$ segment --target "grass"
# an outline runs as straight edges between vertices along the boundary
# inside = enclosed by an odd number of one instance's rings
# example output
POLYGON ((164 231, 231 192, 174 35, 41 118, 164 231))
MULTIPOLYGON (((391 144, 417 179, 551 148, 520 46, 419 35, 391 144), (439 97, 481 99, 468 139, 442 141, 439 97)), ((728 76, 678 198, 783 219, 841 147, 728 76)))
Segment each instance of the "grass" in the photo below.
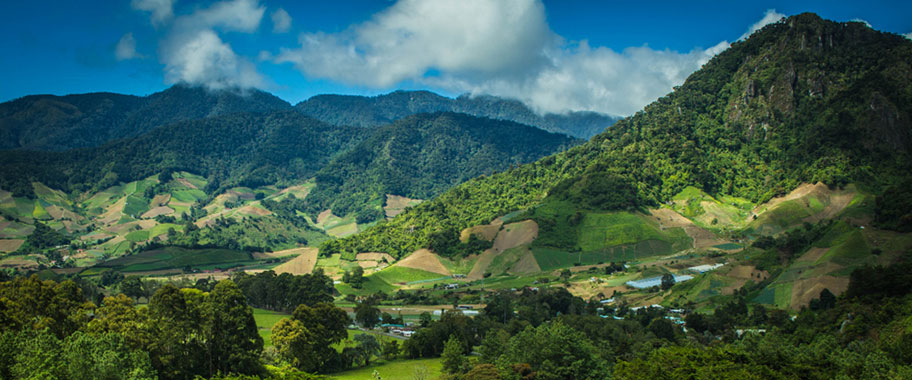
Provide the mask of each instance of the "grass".
POLYGON ((149 201, 141 196, 131 195, 127 197, 123 212, 124 214, 137 218, 149 210, 149 201))
POLYGON ((412 379, 416 369, 423 367, 427 369, 427 378, 436 378, 441 375, 442 365, 442 358, 432 358, 430 359, 398 360, 390 361, 380 361, 374 362, 369 366, 342 372, 330 375, 330 378, 338 380, 362 380, 376 379, 372 374, 376 371, 383 380, 403 380, 412 379))
POLYGON ((670 229, 666 231, 662 231, 639 215, 623 212, 615 213, 589 213, 584 216, 581 225, 579 235, 579 246, 584 251, 593 251, 621 245, 627 245, 650 240, 658 240, 674 244, 678 243, 677 240, 688 239, 686 234, 681 229, 670 229))
POLYGON ((262 309, 254 308, 254 317, 258 330, 259 335, 263 338, 264 343, 264 347, 272 346, 271 337, 272 328, 278 321, 284 318, 290 317, 290 315, 288 314, 272 311, 262 309))
POLYGON ((397 266, 392 266, 367 276, 370 277, 375 277, 389 284, 406 283, 417 281, 424 281, 442 278, 441 274, 429 272, 417 269, 397 266))
POLYGON ((194 203, 198 201, 206 198, 206 194, 203 191, 194 189, 188 190, 177 190, 172 192, 172 197, 178 201, 184 203, 194 203))
POLYGON ((364 281, 361 289, 356 289, 345 283, 336 284, 335 287, 341 294, 345 295, 349 294, 362 295, 368 295, 380 292, 388 293, 396 290, 396 287, 377 277, 371 275, 364 277, 364 281))
POLYGON ((100 264, 99 267, 106 267, 115 268, 123 272, 151 271, 167 269, 182 268, 186 266, 197 267, 255 262, 246 252, 223 249, 202 249, 194 250, 176 247, 167 247, 165 248, 141 252, 134 255, 123 257, 100 264))
POLYGON ((127 234, 124 238, 128 241, 135 242, 140 242, 148 240, 150 235, 148 230, 142 230, 138 231, 133 231, 127 234))

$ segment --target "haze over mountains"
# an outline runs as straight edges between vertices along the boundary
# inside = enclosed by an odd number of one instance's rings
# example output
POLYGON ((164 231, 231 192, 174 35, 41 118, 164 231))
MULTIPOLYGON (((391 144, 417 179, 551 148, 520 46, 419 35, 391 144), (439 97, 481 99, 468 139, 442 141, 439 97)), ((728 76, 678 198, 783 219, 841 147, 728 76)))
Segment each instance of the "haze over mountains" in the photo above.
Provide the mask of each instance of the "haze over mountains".
POLYGON ((260 113, 293 109, 329 124, 344 126, 373 127, 384 125, 413 114, 445 111, 516 122, 537 127, 551 132, 567 134, 575 137, 588 138, 610 126, 617 118, 591 112, 573 112, 563 115, 552 114, 538 115, 519 101, 488 96, 449 98, 425 91, 399 91, 375 97, 324 95, 314 97, 294 106, 268 93, 258 90, 211 90, 183 85, 176 85, 166 90, 144 97, 106 93, 94 93, 62 96, 33 95, 0 104, 0 149, 61 150, 98 146, 108 141, 142 135, 155 127, 181 121, 245 112, 260 113))

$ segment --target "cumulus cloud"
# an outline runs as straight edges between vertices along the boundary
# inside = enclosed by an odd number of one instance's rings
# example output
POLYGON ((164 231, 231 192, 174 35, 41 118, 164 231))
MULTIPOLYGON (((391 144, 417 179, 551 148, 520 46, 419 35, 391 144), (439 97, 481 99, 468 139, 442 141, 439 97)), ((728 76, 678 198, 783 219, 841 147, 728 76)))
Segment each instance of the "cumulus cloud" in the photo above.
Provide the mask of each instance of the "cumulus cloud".
POLYGON ((150 12, 153 24, 159 24, 169 20, 173 17, 173 6, 174 0, 131 0, 131 6, 135 9, 150 12))
POLYGON ((284 49, 277 55, 277 62, 293 62, 297 68, 311 76, 329 78, 351 84, 379 87, 388 87, 404 80, 420 78, 431 69, 472 77, 505 76, 517 76, 547 64, 547 50, 553 47, 558 38, 548 27, 542 3, 529 0, 511 0, 495 1, 469 0, 456 2, 440 1, 401 0, 369 21, 337 34, 313 33, 301 35, 299 49, 284 49))
POLYGON ((183 82, 218 89, 233 87, 248 88, 252 87, 263 88, 267 82, 257 71, 254 64, 234 52, 230 45, 223 41, 216 30, 252 33, 258 28, 265 11, 255 0, 231 0, 216 3, 207 8, 200 9, 191 14, 178 17, 174 22, 168 35, 159 48, 159 57, 165 65, 165 80, 169 83, 183 82))
POLYGON ((136 51, 136 42, 134 38, 132 33, 127 33, 121 37, 115 48, 115 56, 118 61, 131 59, 136 58, 140 58, 136 51))
MULTIPOLYGON (((570 44, 551 31, 547 23, 543 5, 535 0, 437 2, 401 0, 368 21, 340 33, 307 33, 300 36, 300 48, 281 50, 275 57, 276 62, 290 63, 307 76, 335 80, 350 84, 386 89, 404 81, 410 81, 453 92, 494 95, 519 99, 538 111, 559 113, 568 111, 587 110, 619 115, 631 114, 683 82, 687 76, 729 45, 725 40, 710 48, 681 52, 632 46, 619 52, 605 47, 592 47, 585 41, 570 44)), ((763 16, 776 22, 778 14, 773 11, 763 16)), ((761 22, 751 27, 766 25, 761 22)))
POLYGON ((280 8, 271 14, 271 18, 273 23, 273 33, 287 33, 290 29, 292 20, 289 14, 284 10, 284 9, 280 8))
POLYGON ((779 13, 774 9, 768 9, 764 14, 763 18, 757 22, 750 26, 747 32, 744 33, 738 40, 743 40, 747 38, 752 34, 758 30, 769 24, 777 22, 781 19, 786 17, 786 15, 779 13))

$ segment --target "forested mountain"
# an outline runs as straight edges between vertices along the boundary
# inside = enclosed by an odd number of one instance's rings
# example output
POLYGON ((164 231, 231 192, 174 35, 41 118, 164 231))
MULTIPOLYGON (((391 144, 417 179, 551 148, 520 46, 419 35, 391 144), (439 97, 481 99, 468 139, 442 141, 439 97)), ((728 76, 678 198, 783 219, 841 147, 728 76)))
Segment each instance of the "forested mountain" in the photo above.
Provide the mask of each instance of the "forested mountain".
POLYGON ((351 125, 365 127, 373 127, 388 124, 399 119, 413 114, 445 111, 463 113, 475 116, 511 121, 537 127, 551 132, 567 134, 575 137, 588 138, 602 131, 616 121, 617 117, 591 112, 572 112, 565 114, 550 114, 540 115, 518 100, 500 98, 492 96, 472 96, 464 95, 455 99, 444 97, 428 91, 396 91, 388 94, 372 97, 341 95, 323 95, 315 96, 296 105, 295 109, 303 113, 328 123, 339 125, 351 125))
POLYGON ((26 96, 0 105, 0 149, 61 150, 98 146, 113 140, 138 136, 158 126, 180 121, 245 112, 264 112, 290 109, 290 104, 270 94, 256 90, 226 90, 212 91, 199 87, 176 85, 166 90, 144 97, 106 93, 95 93, 63 96, 43 95, 26 96))
POLYGON ((487 175, 561 151, 580 142, 576 139, 514 122, 475 117, 454 113, 435 113, 410 116, 372 131, 369 137, 322 168, 316 175, 316 187, 307 198, 311 212, 315 214, 329 208, 339 215, 358 212, 363 220, 374 220, 382 216, 380 208, 368 204, 384 202, 386 194, 422 199, 429 199, 458 184, 480 175, 487 175))
POLYGON ((157 128, 139 137, 109 143, 101 147, 60 152, 10 151, 2 152, 4 164, 0 169, 0 187, 19 195, 30 195, 33 181, 39 181, 53 188, 68 191, 100 190, 118 183, 142 179, 159 173, 186 170, 209 178, 209 191, 217 193, 218 189, 233 186, 256 186, 279 183, 285 180, 308 178, 327 163, 333 155, 351 146, 361 138, 365 131, 361 128, 332 126, 291 111, 267 113, 241 113, 181 122, 157 128))
POLYGON ((877 193, 910 177, 912 138, 912 42, 902 36, 874 31, 862 23, 825 21, 813 14, 801 14, 767 26, 713 58, 672 93, 655 101, 633 116, 622 120, 580 147, 499 174, 475 179, 357 236, 342 241, 342 247, 356 251, 377 251, 400 255, 429 246, 431 235, 454 234, 467 227, 490 222, 493 218, 540 204, 549 199, 566 201, 580 209, 613 210, 660 205, 690 185, 716 196, 733 195, 758 203, 794 189, 799 183, 820 181, 833 187, 853 183, 877 193), (626 197, 595 197, 600 194, 630 194, 626 197))

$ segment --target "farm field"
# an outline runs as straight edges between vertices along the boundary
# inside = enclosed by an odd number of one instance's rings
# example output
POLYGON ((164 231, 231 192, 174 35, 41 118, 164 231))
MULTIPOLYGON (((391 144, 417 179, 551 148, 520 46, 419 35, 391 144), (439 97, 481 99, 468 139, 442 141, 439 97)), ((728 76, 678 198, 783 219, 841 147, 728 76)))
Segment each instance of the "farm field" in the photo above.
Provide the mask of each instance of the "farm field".
POLYGON ((259 335, 263 338, 264 343, 264 347, 268 347, 272 346, 271 337, 272 328, 281 319, 289 317, 289 314, 282 313, 258 308, 254 308, 254 317, 257 327, 259 335))
POLYGON ((427 379, 432 379, 440 376, 442 368, 442 359, 438 358, 426 359, 384 361, 379 360, 369 366, 328 375, 331 379, 340 380, 371 380, 376 378, 372 375, 376 371, 383 380, 410 380, 414 378, 416 371, 422 368, 426 369, 427 379))
POLYGON ((202 249, 194 250, 176 247, 168 247, 164 248, 141 252, 137 254, 116 259, 97 265, 97 267, 114 269, 124 272, 131 272, 152 271, 168 269, 179 269, 189 266, 196 269, 202 269, 234 266, 240 264, 251 264, 256 262, 249 253, 225 249, 202 249))

